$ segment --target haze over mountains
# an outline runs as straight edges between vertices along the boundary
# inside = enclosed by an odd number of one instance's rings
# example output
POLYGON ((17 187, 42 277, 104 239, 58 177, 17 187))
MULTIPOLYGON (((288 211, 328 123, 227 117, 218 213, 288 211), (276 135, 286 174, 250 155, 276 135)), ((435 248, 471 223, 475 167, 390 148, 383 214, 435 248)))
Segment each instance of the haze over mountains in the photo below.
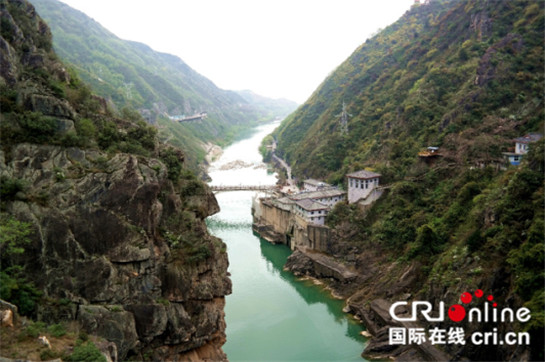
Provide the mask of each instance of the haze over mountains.
MULTIPOLYGON (((119 358, 150 359, 225 359, 221 347, 225 341, 224 296, 231 292, 226 244, 208 234, 205 218, 219 211, 214 195, 186 166, 198 169, 204 156, 203 143, 227 144, 259 122, 287 114, 293 103, 267 100, 250 92, 223 91, 176 57, 155 52, 143 44, 122 41, 84 15, 54 0, 33 0, 39 11, 25 0, 0 0, 1 31, 0 66, 0 193, 2 298, 18 305, 20 313, 48 323, 76 323, 77 328, 116 344, 119 358), (164 115, 204 113, 209 117, 200 123, 176 124, 164 115), (156 128, 145 123, 131 106, 159 125, 160 143, 156 128), (93 95, 78 74, 108 101, 93 95), (37 14, 43 14, 53 28, 54 41, 48 26, 37 14), (60 62, 52 47, 73 66, 60 62), (183 152, 165 143, 182 145, 183 152)), ((383 194, 373 205, 338 204, 326 217, 331 239, 322 251, 356 275, 342 282, 325 279, 346 296, 350 310, 365 320, 371 308, 398 301, 460 303, 461 293, 483 290, 502 308, 529 308, 532 317, 526 322, 483 324, 467 320, 454 324, 447 320, 441 328, 460 327, 466 332, 464 343, 449 343, 441 349, 455 360, 544 360, 545 300, 544 139, 529 144, 529 151, 517 167, 506 164, 502 153, 514 148, 514 138, 544 131, 544 57, 545 3, 531 1, 431 0, 415 6, 399 20, 363 44, 321 84, 310 99, 289 116, 274 133, 278 141, 277 151, 300 178, 315 177, 346 188, 345 174, 359 169, 379 173, 383 194), (475 345, 469 334, 483 332, 496 327, 501 336, 508 332, 529 333, 531 344, 475 345), (419 156, 428 145, 439 149, 432 159, 419 156), (346 131, 339 120, 344 109, 348 119, 346 131)), ((367 325, 377 332, 367 347, 367 355, 389 360, 393 355, 414 361, 421 352, 388 346, 388 327, 382 324, 387 318, 370 318, 367 325)), ((311 264, 299 251, 291 271, 313 276, 311 264)), ((18 354, 25 335, 12 333, 11 341, 0 346, 18 354)))
POLYGON ((211 142, 222 145, 232 142, 242 131, 262 122, 285 116, 295 109, 296 103, 281 99, 264 101, 265 97, 249 96, 249 92, 238 92, 220 89, 210 80, 196 72, 180 58, 169 54, 156 52, 144 44, 120 39, 85 14, 57 0, 32 0, 39 14, 50 24, 53 35, 54 48, 61 58, 73 65, 78 74, 99 95, 111 101, 117 108, 130 107, 137 109, 152 122, 157 122, 163 127, 167 128, 164 133, 169 141, 184 148, 193 166, 204 160, 204 154, 201 142, 211 142), (165 116, 191 115, 206 111, 207 117, 203 123, 187 123, 174 127, 170 121, 166 122, 165 116))

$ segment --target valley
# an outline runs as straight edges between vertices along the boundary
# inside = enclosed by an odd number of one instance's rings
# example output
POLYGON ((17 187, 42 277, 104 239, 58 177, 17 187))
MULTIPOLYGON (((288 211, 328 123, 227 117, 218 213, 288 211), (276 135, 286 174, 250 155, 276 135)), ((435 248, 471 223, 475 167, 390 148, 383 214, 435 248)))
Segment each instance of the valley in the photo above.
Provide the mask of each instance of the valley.
POLYGON ((8 361, 27 359, 94 360, 234 360, 544 360, 545 318, 545 241, 544 204, 545 140, 544 3, 531 1, 439 0, 415 1, 396 22, 373 33, 330 73, 303 104, 260 96, 251 91, 222 90, 175 55, 158 52, 143 43, 122 40, 85 14, 57 0, 0 0, 1 35, 0 40, 0 310, 2 318, 0 356, 8 361))

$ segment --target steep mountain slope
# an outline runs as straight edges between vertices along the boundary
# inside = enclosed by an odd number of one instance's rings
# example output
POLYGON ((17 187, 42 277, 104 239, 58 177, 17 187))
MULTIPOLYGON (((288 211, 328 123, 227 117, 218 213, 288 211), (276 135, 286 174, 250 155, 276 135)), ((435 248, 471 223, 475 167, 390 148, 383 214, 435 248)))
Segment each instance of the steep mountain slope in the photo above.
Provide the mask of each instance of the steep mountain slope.
POLYGON ((238 133, 260 122, 287 115, 296 106, 292 101, 286 109, 286 102, 270 100, 269 107, 256 106, 250 101, 235 92, 219 89, 210 80, 199 74, 177 57, 172 55, 156 52, 146 45, 140 43, 122 40, 82 13, 56 0, 32 0, 40 15, 50 24, 56 52, 64 61, 73 64, 78 74, 99 95, 110 100, 119 108, 127 106, 139 109, 150 121, 159 123, 162 127, 173 128, 167 122, 166 115, 176 116, 181 115, 189 116, 206 111, 207 117, 203 122, 178 124, 177 127, 185 136, 177 141, 187 146, 191 151, 188 157, 202 161, 203 155, 199 148, 200 142, 212 142, 222 145, 230 142, 237 137, 238 133))
MULTIPOLYGON (((232 290, 227 274, 228 261, 224 243, 208 234, 204 219, 219 210, 214 195, 184 165, 183 151, 157 143, 156 129, 139 120, 129 108, 120 117, 110 111, 104 99, 93 95, 77 77, 68 73, 53 51, 51 33, 47 25, 26 0, 0 0, 0 138, 0 297, 17 305, 19 313, 48 324, 57 323, 79 336, 79 343, 90 348, 87 334, 99 336, 109 341, 108 354, 119 360, 225 359, 221 346, 225 341, 224 296, 232 290)), ((34 323, 15 320, 27 332, 14 336, 15 330, 1 323, 2 340, 8 334, 15 345, 0 344, 0 355, 29 360, 25 347, 43 331, 34 323)), ((76 358, 74 345, 53 345, 51 350, 44 347, 42 359, 76 358)), ((0 306, 3 311, 6 305, 2 300, 0 306)))
POLYGON ((396 22, 358 48, 315 92, 310 99, 285 121, 276 132, 279 151, 292 163, 296 175, 331 177, 330 181, 340 181, 348 166, 358 163, 379 168, 388 164, 402 174, 407 165, 417 163, 416 153, 425 146, 442 146, 446 149, 465 149, 465 154, 452 153, 452 157, 463 158, 469 163, 491 158, 501 158, 501 148, 507 141, 528 131, 538 130, 543 124, 543 2, 482 1, 431 1, 429 5, 416 6, 396 22), (340 133, 339 120, 343 102, 347 104, 349 134, 345 136, 340 133), (479 133, 470 140, 447 138, 464 130, 473 130, 479 133))
MULTIPOLYGON (((460 303, 460 294, 480 289, 492 295, 499 308, 530 308, 532 318, 526 323, 481 323, 464 321, 460 323, 427 323, 420 317, 421 327, 440 328, 461 327, 465 332, 464 344, 446 344, 440 347, 455 360, 543 360, 545 298, 544 161, 544 140, 531 144, 530 152, 519 167, 506 167, 502 152, 514 146, 513 138, 532 132, 544 132, 544 3, 525 1, 438 1, 411 9, 398 21, 364 44, 331 74, 309 99, 275 131, 279 152, 290 162, 296 175, 302 177, 323 177, 333 183, 343 184, 343 176, 350 171, 368 168, 382 174, 381 182, 389 187, 373 206, 362 209, 354 205, 339 204, 327 218, 333 237, 327 251, 359 273, 358 279, 346 285, 333 282, 333 287, 348 297, 351 310, 367 321, 377 334, 366 351, 366 356, 386 358, 397 356, 412 360, 425 357, 389 344, 388 329, 373 319, 372 308, 398 301, 429 301, 437 311, 439 300, 448 305, 460 303), (495 343, 476 345, 470 335, 495 329, 504 337, 507 332, 530 333, 530 343, 513 346, 495 343), (427 163, 417 155, 427 146, 438 146, 442 157, 427 163), (342 132, 339 120, 344 101, 348 118, 348 134, 342 132)), ((301 274, 312 273, 303 255, 295 254, 290 267, 301 274)))

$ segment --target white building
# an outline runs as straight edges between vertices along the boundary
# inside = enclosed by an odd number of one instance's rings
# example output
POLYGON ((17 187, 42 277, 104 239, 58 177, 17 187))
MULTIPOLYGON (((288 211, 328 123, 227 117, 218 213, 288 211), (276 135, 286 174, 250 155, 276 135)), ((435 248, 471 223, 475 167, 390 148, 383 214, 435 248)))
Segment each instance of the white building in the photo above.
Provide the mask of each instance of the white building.
POLYGON ((515 153, 520 154, 524 154, 528 153, 529 149, 529 144, 535 142, 539 141, 542 137, 542 134, 532 133, 516 139, 515 140, 515 153))
POLYGON ((328 188, 332 186, 322 181, 317 180, 313 179, 308 179, 303 181, 304 189, 304 191, 316 191, 324 188, 328 188))
MULTIPOLYGON (((348 180, 348 202, 351 203, 359 202, 360 200, 365 202, 369 197, 370 195, 372 196, 376 194, 376 189, 379 185, 380 174, 368 171, 363 170, 352 173, 346 175, 348 180)), ((379 197, 380 195, 376 197, 372 197, 373 200, 379 197)))
POLYGON ((294 210, 296 214, 300 216, 308 222, 313 224, 324 225, 326 216, 329 211, 329 207, 319 202, 317 202, 311 199, 303 199, 295 202, 294 210))
POLYGON ((515 153, 509 152, 505 152, 503 153, 509 161, 511 165, 519 165, 521 161, 523 156, 528 152, 530 147, 530 143, 538 142, 543 136, 537 133, 531 133, 524 136, 515 139, 515 153))
POLYGON ((307 192, 302 192, 295 195, 289 196, 289 198, 295 201, 306 199, 310 199, 328 206, 332 207, 338 202, 345 200, 346 192, 338 189, 334 187, 323 189, 317 191, 307 192))

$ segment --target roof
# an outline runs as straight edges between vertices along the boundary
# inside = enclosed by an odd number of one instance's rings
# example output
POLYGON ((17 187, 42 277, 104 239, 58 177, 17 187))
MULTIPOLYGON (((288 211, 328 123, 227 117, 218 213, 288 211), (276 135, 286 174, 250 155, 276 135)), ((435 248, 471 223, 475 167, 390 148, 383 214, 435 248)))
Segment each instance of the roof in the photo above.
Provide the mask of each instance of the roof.
POLYGON ((289 196, 292 200, 313 199, 329 198, 346 194, 346 192, 341 190, 337 188, 331 187, 332 188, 323 189, 315 191, 309 192, 303 192, 293 195, 289 196))
POLYGON ((329 208, 328 206, 321 203, 313 200, 311 199, 304 199, 302 200, 296 201, 296 205, 297 205, 304 209, 308 211, 324 210, 328 210, 329 208))
POLYGON ((436 152, 422 151, 423 152, 419 152, 418 155, 420 157, 434 158, 435 157, 442 157, 442 155, 436 152))
POLYGON ((283 198, 278 198, 277 201, 282 203, 286 203, 290 204, 294 202, 293 201, 287 197, 281 197, 283 198))
POLYGON ((518 143, 526 143, 524 144, 536 142, 540 140, 543 136, 542 134, 536 133, 531 133, 522 137, 516 138, 514 141, 518 143))
POLYGON ((309 184, 315 186, 330 186, 330 185, 322 181, 314 179, 308 179, 303 181, 304 183, 309 184))
POLYGON ((283 198, 275 199, 271 200, 271 203, 278 208, 283 209, 281 210, 289 211, 291 210, 291 206, 294 202, 294 201, 286 197, 281 197, 283 198))
POLYGON ((380 174, 369 171, 362 170, 360 171, 354 172, 346 175, 346 177, 352 178, 365 179, 370 179, 380 177, 382 176, 380 174))

